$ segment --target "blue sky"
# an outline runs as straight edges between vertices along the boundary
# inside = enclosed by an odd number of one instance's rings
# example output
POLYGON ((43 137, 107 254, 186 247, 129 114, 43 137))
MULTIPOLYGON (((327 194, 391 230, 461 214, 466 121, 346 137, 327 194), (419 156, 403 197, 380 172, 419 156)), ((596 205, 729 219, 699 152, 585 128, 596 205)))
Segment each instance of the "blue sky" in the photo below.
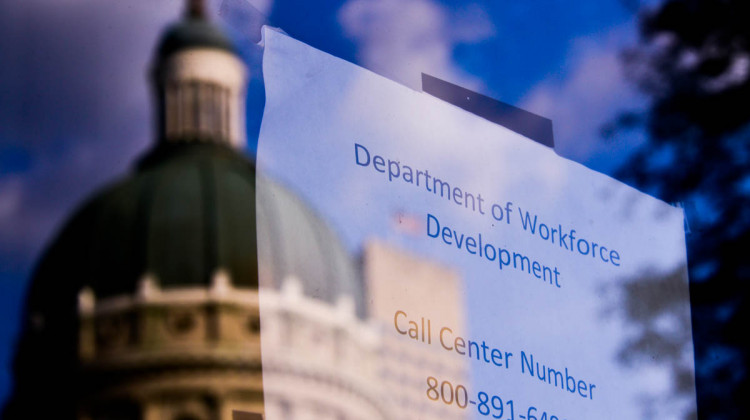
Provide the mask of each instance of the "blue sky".
MULTIPOLYGON (((10 386, 9 366, 26 281, 40 252, 75 206, 95 189, 126 173, 136 157, 152 144, 151 111, 146 75, 154 44, 166 24, 178 18, 183 2, 174 0, 107 2, 87 0, 0 2, 0 198, 0 400, 4 400, 10 386)), ((637 94, 621 72, 619 52, 636 42, 635 13, 618 0, 534 1, 343 0, 310 2, 275 0, 226 0, 226 14, 214 19, 227 25, 243 46, 252 45, 256 9, 273 24, 306 43, 417 89, 420 72, 429 73, 553 119, 557 153, 602 171, 612 171, 642 139, 638 133, 603 141, 598 129, 622 110, 645 107, 645 99, 637 94)), ((254 75, 249 91, 248 122, 249 138, 257 135, 262 109, 263 88, 260 77, 258 52, 249 47, 246 56, 254 75)), ((212 2, 217 11, 221 0, 212 2)), ((254 143, 247 152, 254 153, 254 143)))

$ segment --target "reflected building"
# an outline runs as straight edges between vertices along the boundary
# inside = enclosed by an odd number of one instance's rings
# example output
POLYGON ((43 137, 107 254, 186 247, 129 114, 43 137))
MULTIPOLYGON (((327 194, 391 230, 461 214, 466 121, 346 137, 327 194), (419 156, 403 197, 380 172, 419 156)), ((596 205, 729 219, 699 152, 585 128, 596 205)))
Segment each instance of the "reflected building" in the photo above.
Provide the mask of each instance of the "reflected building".
POLYGON ((264 414, 271 419, 437 419, 469 417, 451 407, 423 398, 427 375, 466 381, 468 367, 437 348, 419 346, 393 330, 394 309, 407 305, 413 313, 462 330, 464 311, 458 274, 433 262, 408 255, 380 242, 368 243, 359 258, 352 258, 330 226, 291 190, 264 178, 256 182, 255 164, 243 155, 246 69, 228 38, 206 18, 201 2, 190 1, 184 19, 167 29, 156 49, 152 77, 157 126, 156 144, 138 161, 132 174, 99 192, 80 207, 49 246, 37 267, 30 286, 14 367, 14 390, 2 413, 6 419, 49 418, 175 420, 229 420, 234 410, 264 414), (424 300, 424 290, 432 289, 430 299, 424 300))
MULTIPOLYGON (((461 419, 471 417, 468 409, 461 410, 455 405, 447 405, 440 401, 432 401, 426 397, 427 377, 434 377, 440 382, 449 381, 455 389, 459 385, 468 386, 468 360, 453 351, 446 350, 440 340, 440 332, 445 328, 445 345, 452 346, 450 338, 466 332, 465 310, 461 279, 456 271, 437 262, 411 255, 382 242, 374 241, 365 245, 363 257, 363 272, 367 281, 370 318, 379 329, 380 335, 379 381, 385 392, 385 397, 393 411, 389 418, 402 420, 421 419, 461 419), (409 328, 417 326, 419 330, 417 338, 410 337, 409 328)), ((452 400, 456 399, 455 395, 445 399, 452 400)), ((468 398, 463 402, 468 404, 468 398)))

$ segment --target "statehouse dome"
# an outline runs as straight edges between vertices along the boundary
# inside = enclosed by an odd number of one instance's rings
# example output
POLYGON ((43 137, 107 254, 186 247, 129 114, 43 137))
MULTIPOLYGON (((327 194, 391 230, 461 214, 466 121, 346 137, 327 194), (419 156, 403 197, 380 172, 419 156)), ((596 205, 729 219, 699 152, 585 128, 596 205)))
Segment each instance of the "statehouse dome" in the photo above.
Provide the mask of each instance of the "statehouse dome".
POLYGON ((72 219, 40 265, 38 275, 54 277, 65 273, 78 279, 76 288, 90 287, 97 299, 134 294, 146 278, 162 289, 200 286, 209 287, 219 273, 225 273, 235 287, 258 288, 258 252, 263 260, 263 279, 270 287, 281 288, 287 280, 301 283, 304 293, 310 297, 333 304, 343 297, 353 298, 359 315, 364 315, 363 291, 354 262, 330 227, 294 193, 267 179, 257 191, 255 167, 241 152, 244 134, 244 64, 230 54, 206 53, 206 49, 234 52, 235 48, 220 28, 208 21, 202 0, 189 0, 184 18, 164 32, 157 48, 155 90, 157 100, 157 144, 138 163, 133 174, 96 195, 72 219))
POLYGON ((203 7, 199 0, 190 1, 185 19, 167 30, 158 45, 151 75, 155 106, 155 145, 137 164, 131 174, 94 195, 73 216, 43 254, 31 281, 14 368, 15 390, 1 415, 9 418, 86 417, 140 417, 138 410, 172 418, 183 407, 203 407, 217 419, 225 397, 257 408, 262 402, 259 329, 258 286, 301 292, 316 301, 310 306, 324 310, 349 306, 333 304, 353 302, 360 317, 364 316, 363 290, 355 264, 331 228, 293 192, 269 180, 256 180, 255 164, 243 155, 245 144, 245 110, 247 69, 226 36, 195 10, 203 7))
POLYGON ((311 208, 291 191, 270 180, 263 180, 256 203, 255 167, 252 162, 236 151, 223 144, 161 144, 140 160, 134 174, 96 194, 74 217, 51 248, 60 250, 67 255, 63 260, 76 274, 82 286, 90 286, 97 299, 135 293, 140 281, 147 276, 162 289, 197 286, 209 287, 213 277, 220 270, 226 273, 235 287, 258 288, 258 255, 264 259, 269 286, 279 289, 288 279, 297 279, 307 296, 333 304, 343 296, 352 298, 359 316, 364 316, 363 288, 354 262, 336 234, 311 208))

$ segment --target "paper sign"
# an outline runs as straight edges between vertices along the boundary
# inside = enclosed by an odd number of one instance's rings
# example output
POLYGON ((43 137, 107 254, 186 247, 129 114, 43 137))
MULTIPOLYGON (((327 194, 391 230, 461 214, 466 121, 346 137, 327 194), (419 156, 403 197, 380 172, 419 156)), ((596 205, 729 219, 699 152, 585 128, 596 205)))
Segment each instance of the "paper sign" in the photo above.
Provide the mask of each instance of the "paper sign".
POLYGON ((260 243, 280 245, 259 249, 264 388, 267 418, 468 419, 516 419, 535 420, 681 418, 695 409, 694 373, 682 211, 583 166, 557 156, 552 150, 513 132, 421 92, 417 92, 266 28, 264 60, 266 103, 258 149, 260 219, 276 221, 259 227, 260 243))

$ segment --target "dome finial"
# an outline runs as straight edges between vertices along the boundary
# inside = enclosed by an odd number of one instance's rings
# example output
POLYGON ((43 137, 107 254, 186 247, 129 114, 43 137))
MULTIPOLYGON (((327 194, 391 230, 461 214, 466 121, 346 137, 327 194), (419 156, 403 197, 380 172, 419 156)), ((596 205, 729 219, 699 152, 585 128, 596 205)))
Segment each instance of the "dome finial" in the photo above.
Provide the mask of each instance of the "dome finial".
POLYGON ((186 17, 193 19, 206 19, 207 15, 206 13, 206 9, 204 0, 186 0, 186 17))

